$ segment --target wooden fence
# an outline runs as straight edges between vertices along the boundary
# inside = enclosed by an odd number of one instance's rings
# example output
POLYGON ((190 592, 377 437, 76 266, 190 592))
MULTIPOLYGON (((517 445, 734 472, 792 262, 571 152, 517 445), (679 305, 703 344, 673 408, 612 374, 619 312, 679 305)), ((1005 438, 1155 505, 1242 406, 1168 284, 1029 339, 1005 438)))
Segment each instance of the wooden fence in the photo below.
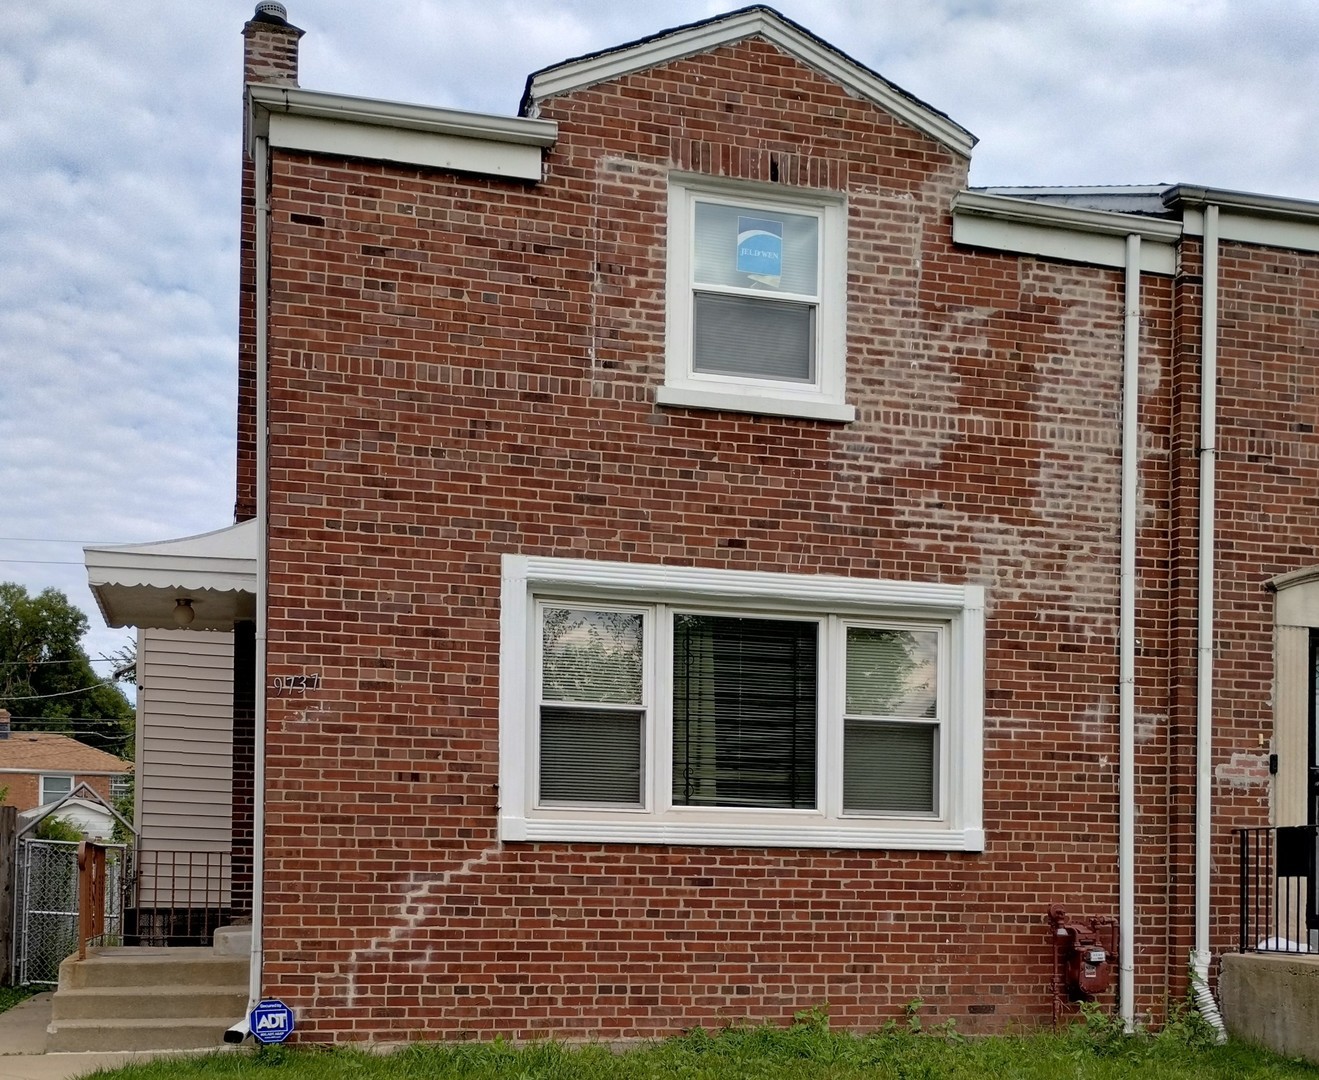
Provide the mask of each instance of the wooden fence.
POLYGON ((17 808, 12 806, 0 806, 0 986, 10 985, 13 977, 11 970, 13 912, 17 885, 16 872, 17 808))

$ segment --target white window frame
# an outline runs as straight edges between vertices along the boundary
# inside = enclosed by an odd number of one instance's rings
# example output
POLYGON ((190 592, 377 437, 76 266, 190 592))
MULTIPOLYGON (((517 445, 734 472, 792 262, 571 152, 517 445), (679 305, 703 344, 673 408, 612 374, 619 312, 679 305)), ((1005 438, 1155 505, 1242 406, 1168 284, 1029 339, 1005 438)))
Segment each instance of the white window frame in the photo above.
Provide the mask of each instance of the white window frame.
POLYGON ((770 185, 677 174, 669 177, 666 352, 665 382, 657 391, 658 404, 847 422, 855 420, 856 410, 845 402, 847 265, 846 202, 840 194, 770 185), (693 254, 696 203, 704 201, 726 204, 769 215, 778 212, 813 215, 819 220, 819 287, 815 323, 815 379, 807 384, 693 371, 692 358, 694 305, 693 254))
POLYGON ((984 593, 980 586, 878 581, 821 575, 768 573, 605 561, 504 555, 502 566, 500 669, 500 838, 505 841, 681 844, 973 851, 985 848, 982 814, 984 593), (816 809, 673 807, 671 796, 671 672, 665 664, 654 663, 644 744, 643 806, 536 806, 539 604, 547 600, 652 608, 647 642, 671 640, 671 610, 694 608, 723 614, 818 618, 822 627, 816 809), (900 626, 940 631, 939 693, 946 704, 940 718, 937 814, 843 814, 842 809, 842 704, 838 665, 848 625, 900 626))
POLYGON ((39 805, 46 805, 51 802, 55 802, 69 794, 74 790, 76 777, 72 774, 56 773, 42 773, 39 778, 39 805), (46 784, 50 780, 67 780, 69 785, 69 790, 53 798, 47 798, 46 784))

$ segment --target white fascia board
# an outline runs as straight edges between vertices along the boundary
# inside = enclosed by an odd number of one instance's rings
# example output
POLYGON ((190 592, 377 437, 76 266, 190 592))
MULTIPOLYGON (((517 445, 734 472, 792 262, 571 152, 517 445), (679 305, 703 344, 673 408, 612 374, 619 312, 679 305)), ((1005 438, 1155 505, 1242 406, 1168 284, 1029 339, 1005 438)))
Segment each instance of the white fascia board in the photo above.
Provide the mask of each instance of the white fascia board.
POLYGON ((546 121, 471 113, 289 88, 252 84, 247 89, 250 114, 249 138, 266 137, 275 148, 447 169, 537 182, 542 177, 542 151, 557 140, 557 124, 546 121))
POLYGON ((542 153, 539 148, 490 142, 469 138, 388 127, 365 127, 357 123, 278 114, 270 117, 269 136, 272 148, 400 164, 521 180, 538 181, 542 175, 542 153))
POLYGON ((969 246, 1054 258, 1090 265, 1120 268, 1126 263, 1126 237, 1132 234, 1141 236, 1141 271, 1169 276, 1175 271, 1176 245, 1182 235, 1182 223, 983 193, 962 191, 953 201, 953 235, 955 242, 969 246))
POLYGON ((695 25, 635 45, 560 65, 532 76, 528 93, 536 108, 542 100, 707 51, 757 35, 907 123, 963 157, 969 158, 977 138, 948 118, 901 93, 873 73, 784 22, 765 9, 753 9, 729 17, 695 25))
POLYGON ((1319 222, 1319 202, 1309 200, 1180 184, 1167 188, 1163 195, 1164 205, 1170 208, 1201 208, 1210 205, 1238 210, 1253 217, 1272 217, 1295 222, 1319 222))
MULTIPOLYGON (((1236 208, 1220 208, 1218 227, 1219 242, 1240 243, 1309 252, 1319 252, 1319 221, 1300 219, 1288 219, 1271 215, 1257 216, 1236 208)), ((1198 207, 1189 206, 1182 212, 1185 235, 1199 237, 1204 235, 1204 211, 1198 207)))

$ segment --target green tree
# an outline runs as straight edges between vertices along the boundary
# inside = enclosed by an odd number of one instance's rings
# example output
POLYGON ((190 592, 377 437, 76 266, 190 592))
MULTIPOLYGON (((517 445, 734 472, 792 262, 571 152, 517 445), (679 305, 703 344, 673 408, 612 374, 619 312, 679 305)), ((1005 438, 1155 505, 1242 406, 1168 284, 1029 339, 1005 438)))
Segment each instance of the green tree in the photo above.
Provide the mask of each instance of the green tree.
POLYGON ((59 591, 51 587, 32 597, 22 585, 0 582, 0 707, 10 711, 14 729, 64 733, 96 748, 122 756, 131 744, 134 724, 134 707, 112 681, 97 675, 80 643, 88 628, 87 618, 59 591))

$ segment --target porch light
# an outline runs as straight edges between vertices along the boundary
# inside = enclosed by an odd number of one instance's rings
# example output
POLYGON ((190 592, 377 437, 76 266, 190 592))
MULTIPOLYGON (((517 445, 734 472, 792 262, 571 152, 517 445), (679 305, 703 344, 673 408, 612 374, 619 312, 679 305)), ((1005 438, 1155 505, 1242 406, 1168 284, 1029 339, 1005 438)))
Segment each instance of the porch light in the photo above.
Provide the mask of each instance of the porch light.
POLYGON ((195 614, 191 598, 177 598, 173 613, 173 619, 176 624, 182 627, 190 625, 194 620, 195 614))

